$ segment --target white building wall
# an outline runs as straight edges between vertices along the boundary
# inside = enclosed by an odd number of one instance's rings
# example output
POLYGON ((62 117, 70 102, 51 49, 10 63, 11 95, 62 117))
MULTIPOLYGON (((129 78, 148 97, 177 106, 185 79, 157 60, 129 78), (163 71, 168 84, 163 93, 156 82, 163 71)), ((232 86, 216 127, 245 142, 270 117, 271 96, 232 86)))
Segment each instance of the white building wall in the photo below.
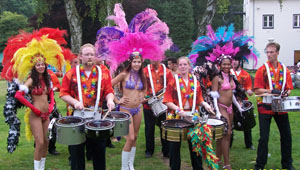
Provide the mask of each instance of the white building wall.
POLYGON ((300 0, 284 0, 281 8, 278 0, 244 0, 244 11, 246 14, 244 17, 244 29, 248 31, 248 35, 254 36, 255 40, 254 47, 259 51, 260 55, 257 66, 254 68, 254 62, 250 60, 249 64, 244 64, 245 68, 252 69, 256 69, 262 65, 262 64, 268 60, 264 52, 264 49, 270 38, 274 39, 274 40, 281 45, 280 53, 278 59, 286 65, 290 66, 294 65, 294 57, 294 50, 300 50, 300 30, 298 27, 297 29, 293 28, 293 14, 300 14, 300 0), (274 29, 263 29, 263 14, 274 14, 274 29))

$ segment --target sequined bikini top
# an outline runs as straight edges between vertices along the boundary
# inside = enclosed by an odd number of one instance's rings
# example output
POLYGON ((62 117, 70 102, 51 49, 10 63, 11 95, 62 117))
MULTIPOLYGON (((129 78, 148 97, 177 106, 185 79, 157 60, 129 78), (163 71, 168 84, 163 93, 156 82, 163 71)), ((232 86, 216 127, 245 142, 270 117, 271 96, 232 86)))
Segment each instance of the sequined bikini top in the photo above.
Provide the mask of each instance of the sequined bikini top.
POLYGON ((133 89, 142 90, 143 88, 143 83, 139 75, 138 76, 138 72, 133 70, 130 70, 130 73, 129 78, 125 83, 125 88, 129 89, 133 89))

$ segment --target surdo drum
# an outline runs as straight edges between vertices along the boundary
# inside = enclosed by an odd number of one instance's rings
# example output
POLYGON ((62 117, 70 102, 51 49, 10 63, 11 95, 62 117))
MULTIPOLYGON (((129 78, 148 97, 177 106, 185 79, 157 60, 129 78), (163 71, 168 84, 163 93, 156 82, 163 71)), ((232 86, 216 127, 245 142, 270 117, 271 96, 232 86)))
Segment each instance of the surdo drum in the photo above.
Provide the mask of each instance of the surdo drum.
POLYGON ((92 121, 87 121, 85 125, 85 130, 87 137, 92 138, 101 138, 105 139, 110 137, 111 136, 113 132, 113 128, 115 125, 115 123, 111 121, 107 120, 90 120, 92 121))
POLYGON ((162 138, 168 141, 177 142, 179 142, 183 140, 187 140, 188 139, 187 136, 188 129, 194 126, 195 125, 184 120, 179 119, 171 119, 173 120, 168 120, 162 121, 162 138))
POLYGON ((210 118, 207 121, 207 125, 209 125, 211 129, 211 136, 214 140, 219 139, 221 139, 223 137, 224 133, 224 122, 218 119, 210 118))
POLYGON ((166 112, 168 108, 167 106, 162 103, 163 97, 159 98, 155 96, 153 97, 152 97, 148 100, 148 104, 149 104, 154 114, 154 116, 158 117, 163 114, 166 113, 166 112))
POLYGON ((128 135, 129 132, 130 116, 128 113, 116 111, 112 111, 107 115, 106 120, 109 120, 115 123, 113 135, 115 137, 124 136, 128 135))
POLYGON ((233 105, 234 119, 234 129, 240 131, 249 130, 255 127, 256 123, 254 113, 254 109, 253 105, 251 101, 244 100, 243 103, 242 107, 244 111, 241 113, 239 112, 237 108, 233 105))

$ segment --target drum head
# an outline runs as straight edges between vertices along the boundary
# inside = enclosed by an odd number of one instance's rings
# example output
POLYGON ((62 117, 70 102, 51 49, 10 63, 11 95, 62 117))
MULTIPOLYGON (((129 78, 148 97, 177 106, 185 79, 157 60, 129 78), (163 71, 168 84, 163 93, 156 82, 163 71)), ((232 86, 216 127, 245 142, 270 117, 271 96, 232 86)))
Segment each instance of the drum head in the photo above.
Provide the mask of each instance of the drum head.
POLYGON ((114 111, 110 112, 107 116, 107 119, 112 120, 113 119, 122 120, 126 120, 130 118, 129 114, 124 112, 114 111))
POLYGON ((208 119, 207 124, 210 125, 216 126, 221 125, 225 124, 224 123, 223 121, 216 119, 208 119))
POLYGON ((193 124, 190 123, 184 120, 177 119, 174 119, 170 120, 166 120, 162 122, 163 126, 167 127, 178 128, 186 128, 193 127, 193 124))
POLYGON ((84 119, 80 117, 74 116, 67 116, 65 117, 59 118, 57 122, 56 123, 58 126, 71 127, 75 125, 85 124, 84 123, 84 119))
POLYGON ((90 121, 86 123, 86 128, 92 130, 103 130, 112 129, 115 125, 112 121, 106 120, 92 120, 94 121, 90 121))

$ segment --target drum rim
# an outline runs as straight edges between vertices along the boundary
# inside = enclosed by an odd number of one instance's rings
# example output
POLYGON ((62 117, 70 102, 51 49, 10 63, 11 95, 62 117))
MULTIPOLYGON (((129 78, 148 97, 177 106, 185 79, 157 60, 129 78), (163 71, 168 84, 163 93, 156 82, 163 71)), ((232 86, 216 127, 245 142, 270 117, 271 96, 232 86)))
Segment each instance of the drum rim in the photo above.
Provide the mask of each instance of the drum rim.
POLYGON ((118 111, 111 111, 111 113, 120 112, 118 113, 123 113, 127 116, 124 118, 111 118, 107 116, 105 120, 116 121, 126 121, 130 119, 130 117, 129 113, 118 111))
POLYGON ((162 121, 162 123, 161 123, 163 127, 168 128, 182 129, 186 128, 190 128, 194 127, 194 124, 191 123, 187 121, 180 119, 171 119, 167 120, 162 121), (166 122, 168 122, 169 120, 170 122, 173 121, 183 121, 183 122, 191 125, 184 127, 176 127, 166 126, 166 122))
POLYGON ((102 131, 109 130, 115 127, 115 123, 113 121, 107 120, 92 120, 85 123, 85 128, 89 130, 98 131, 96 130, 102 131), (111 125, 104 128, 101 128, 88 126, 89 122, 90 123, 96 121, 106 121, 111 123, 111 125))
POLYGON ((207 125, 214 126, 223 126, 225 124, 222 120, 214 118, 209 118, 206 123, 207 125), (208 125, 208 120, 211 120, 209 119, 216 120, 222 122, 222 124, 215 125, 209 124, 208 125))
POLYGON ((74 127, 81 126, 85 124, 85 122, 84 118, 77 116, 67 116, 59 118, 58 118, 56 122, 55 123, 56 126, 61 127, 74 127), (81 120, 79 123, 64 124, 60 123, 59 121, 63 119, 67 119, 65 118, 77 118, 81 120))

